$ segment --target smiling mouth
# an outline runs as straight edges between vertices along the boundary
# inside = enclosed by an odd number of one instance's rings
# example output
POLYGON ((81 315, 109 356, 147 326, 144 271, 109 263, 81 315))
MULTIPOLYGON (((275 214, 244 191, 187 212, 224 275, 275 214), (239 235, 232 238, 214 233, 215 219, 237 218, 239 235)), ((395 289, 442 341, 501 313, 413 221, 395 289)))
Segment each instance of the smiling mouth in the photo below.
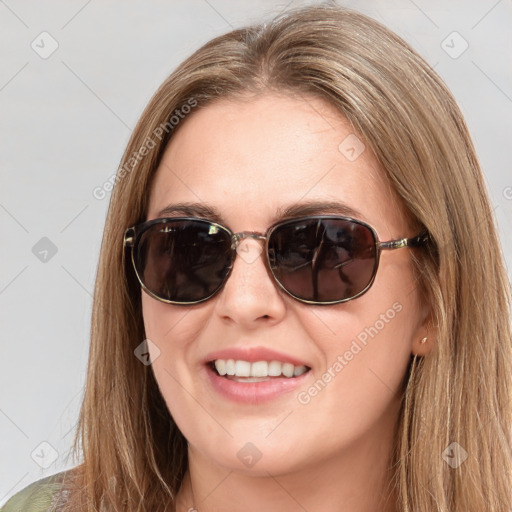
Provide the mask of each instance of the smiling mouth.
POLYGON ((225 359, 217 359, 207 363, 216 374, 222 377, 239 382, 261 382, 279 378, 292 379, 310 371, 310 367, 303 365, 297 366, 290 363, 284 363, 276 360, 251 362, 243 360, 225 359))

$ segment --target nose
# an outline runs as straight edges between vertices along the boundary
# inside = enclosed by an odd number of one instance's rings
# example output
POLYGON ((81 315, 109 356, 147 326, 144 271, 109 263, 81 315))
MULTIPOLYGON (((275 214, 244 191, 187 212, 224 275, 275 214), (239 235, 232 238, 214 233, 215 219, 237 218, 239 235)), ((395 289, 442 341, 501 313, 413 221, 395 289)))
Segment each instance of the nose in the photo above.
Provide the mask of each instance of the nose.
POLYGON ((250 235, 241 237, 236 242, 236 256, 231 273, 219 295, 216 302, 216 311, 224 320, 234 322, 242 327, 250 329, 256 327, 264 322, 267 325, 280 322, 285 314, 285 300, 283 294, 278 288, 266 265, 266 256, 264 250, 264 237, 250 235))

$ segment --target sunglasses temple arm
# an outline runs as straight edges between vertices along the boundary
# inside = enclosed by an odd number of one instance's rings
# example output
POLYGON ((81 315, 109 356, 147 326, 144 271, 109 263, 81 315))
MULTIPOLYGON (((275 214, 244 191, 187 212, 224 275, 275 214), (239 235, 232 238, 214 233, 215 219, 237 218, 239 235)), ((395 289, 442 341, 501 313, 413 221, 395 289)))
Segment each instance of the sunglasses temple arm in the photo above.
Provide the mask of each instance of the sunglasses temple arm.
POLYGON ((424 231, 413 238, 406 238, 384 242, 379 242, 379 247, 384 250, 389 250, 396 249, 404 247, 419 247, 423 245, 429 241, 430 237, 428 231, 424 231))
POLYGON ((123 239, 123 243, 125 247, 132 247, 134 243, 135 235, 135 230, 132 226, 125 231, 125 233, 123 239))

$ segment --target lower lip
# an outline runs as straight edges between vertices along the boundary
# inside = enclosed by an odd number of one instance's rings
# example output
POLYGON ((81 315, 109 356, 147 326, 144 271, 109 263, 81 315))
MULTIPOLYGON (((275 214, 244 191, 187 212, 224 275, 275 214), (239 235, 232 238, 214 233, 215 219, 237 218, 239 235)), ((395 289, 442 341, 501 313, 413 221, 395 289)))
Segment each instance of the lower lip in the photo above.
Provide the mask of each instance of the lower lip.
POLYGON ((270 401, 295 390, 302 384, 309 374, 311 369, 297 377, 288 378, 286 377, 275 377, 265 381, 257 382, 238 382, 219 375, 209 364, 205 366, 207 376, 214 389, 221 395, 235 402, 247 404, 258 404, 270 401))

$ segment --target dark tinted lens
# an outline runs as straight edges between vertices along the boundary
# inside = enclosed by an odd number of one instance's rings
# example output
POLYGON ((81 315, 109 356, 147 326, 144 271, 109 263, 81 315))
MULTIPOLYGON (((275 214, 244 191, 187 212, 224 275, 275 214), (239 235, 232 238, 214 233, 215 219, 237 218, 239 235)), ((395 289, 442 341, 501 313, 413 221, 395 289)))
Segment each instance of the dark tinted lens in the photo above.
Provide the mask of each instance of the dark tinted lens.
POLYGON ((179 302, 191 302, 204 299, 212 295, 222 284, 229 270, 231 254, 229 233, 220 228, 205 221, 171 221, 155 224, 141 234, 138 239, 134 251, 135 264, 139 277, 149 291, 162 299, 179 302))
POLYGON ((293 295, 304 300, 327 302, 349 299, 361 293, 371 282, 376 265, 376 242, 372 231, 364 225, 353 221, 338 219, 308 219, 284 224, 273 231, 269 243, 270 266, 277 280, 293 295))

